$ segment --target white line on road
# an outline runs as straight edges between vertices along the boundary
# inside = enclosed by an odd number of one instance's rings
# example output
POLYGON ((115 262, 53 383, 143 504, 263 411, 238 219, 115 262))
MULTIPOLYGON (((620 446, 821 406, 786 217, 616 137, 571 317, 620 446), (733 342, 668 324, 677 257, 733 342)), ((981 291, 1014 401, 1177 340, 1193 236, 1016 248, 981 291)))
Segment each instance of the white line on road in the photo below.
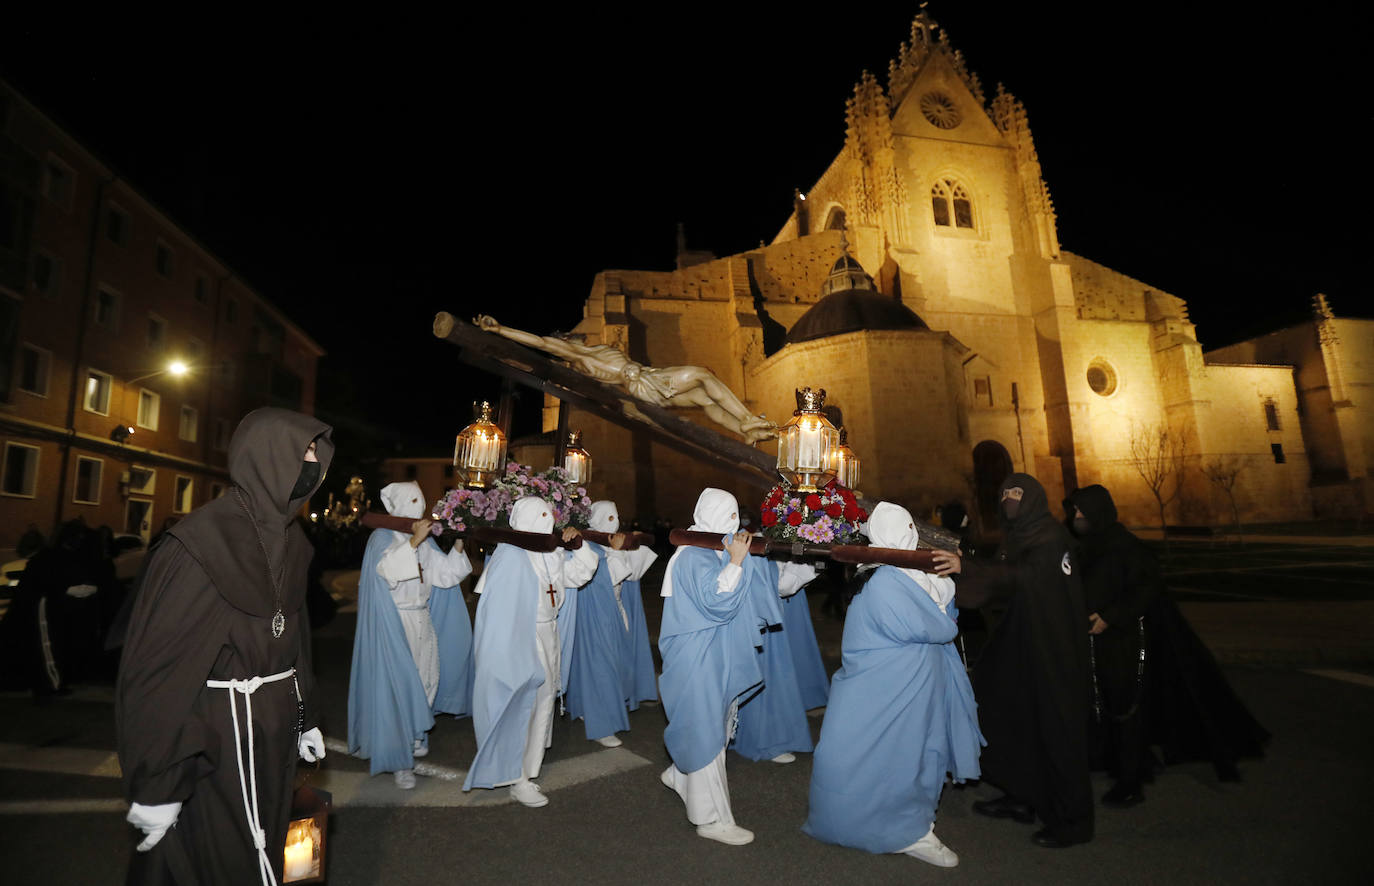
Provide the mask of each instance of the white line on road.
POLYGON ((1336 669, 1305 669, 1304 673, 1324 677, 1367 687, 1374 688, 1374 676, 1336 669))
MULTIPOLYGON (((502 805, 514 802, 506 789, 462 791, 461 784, 467 772, 418 761, 415 771, 420 778, 415 789, 404 791, 396 788, 389 773, 371 777, 365 772, 339 770, 324 768, 311 775, 311 785, 332 792, 334 807, 477 807, 502 805)), ((71 748, 36 748, 0 742, 0 768, 117 778, 120 773, 116 755, 107 751, 71 748)), ((548 793, 648 766, 654 763, 622 747, 595 751, 545 765, 537 783, 548 793)), ((85 812, 125 812, 129 806, 120 798, 92 798, 57 800, 24 800, 0 802, 0 815, 58 815, 85 812)), ((327 739, 326 750, 346 756, 346 742, 327 739)))

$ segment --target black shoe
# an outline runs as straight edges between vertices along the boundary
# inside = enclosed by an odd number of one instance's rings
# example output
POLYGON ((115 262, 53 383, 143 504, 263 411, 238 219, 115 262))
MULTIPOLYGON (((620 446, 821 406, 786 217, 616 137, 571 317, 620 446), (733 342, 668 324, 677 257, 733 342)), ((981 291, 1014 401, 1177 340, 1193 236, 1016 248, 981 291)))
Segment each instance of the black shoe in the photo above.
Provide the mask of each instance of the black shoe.
POLYGON ((995 799, 974 802, 972 808, 976 813, 994 818, 1010 818, 1020 823, 1029 824, 1034 822, 1035 816, 1033 809, 1027 804, 1016 800, 1008 796, 1004 795, 995 799))
POLYGON ((1128 808, 1144 802, 1144 797, 1142 789, 1138 784, 1132 785, 1118 782, 1102 796, 1102 805, 1113 808, 1128 808))
POLYGON ((1086 839, 1073 839, 1056 832, 1047 827, 1034 833, 1031 838, 1032 842, 1036 845, 1044 848, 1061 849, 1080 843, 1088 842, 1086 839))

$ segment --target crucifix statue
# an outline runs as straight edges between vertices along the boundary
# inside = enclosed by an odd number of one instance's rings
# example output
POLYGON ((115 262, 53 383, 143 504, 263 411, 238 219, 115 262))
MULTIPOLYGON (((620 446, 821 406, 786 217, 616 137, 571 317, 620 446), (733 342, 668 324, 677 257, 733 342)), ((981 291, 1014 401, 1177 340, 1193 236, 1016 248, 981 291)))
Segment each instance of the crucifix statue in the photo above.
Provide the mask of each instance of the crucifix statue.
POLYGON ((638 399, 663 407, 701 407, 714 422, 740 435, 750 444, 777 436, 777 427, 766 418, 753 414, 723 382, 707 369, 699 366, 675 366, 656 368, 632 361, 618 348, 608 345, 587 345, 577 336, 541 336, 502 325, 489 315, 480 315, 473 321, 478 327, 525 345, 545 351, 567 362, 576 370, 592 378, 620 386, 638 399))

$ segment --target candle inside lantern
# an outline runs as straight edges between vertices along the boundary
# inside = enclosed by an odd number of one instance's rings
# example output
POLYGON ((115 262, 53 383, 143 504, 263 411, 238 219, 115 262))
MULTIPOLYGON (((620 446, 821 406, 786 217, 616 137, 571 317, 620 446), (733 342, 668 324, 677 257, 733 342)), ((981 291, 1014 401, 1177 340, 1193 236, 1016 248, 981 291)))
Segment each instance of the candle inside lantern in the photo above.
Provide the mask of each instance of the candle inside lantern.
POLYGON ((299 827, 291 829, 285 849, 284 880, 289 881, 311 876, 314 871, 314 842, 309 832, 304 828, 299 827), (289 842, 294 837, 296 842, 289 842))

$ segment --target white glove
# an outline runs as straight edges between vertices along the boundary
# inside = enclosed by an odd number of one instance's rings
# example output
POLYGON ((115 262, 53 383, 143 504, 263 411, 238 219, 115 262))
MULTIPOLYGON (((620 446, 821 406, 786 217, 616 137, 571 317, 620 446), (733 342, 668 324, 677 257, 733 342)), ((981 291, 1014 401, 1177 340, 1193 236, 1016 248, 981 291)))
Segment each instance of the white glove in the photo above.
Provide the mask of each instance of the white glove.
POLYGON ((324 739, 320 730, 317 726, 305 732, 299 738, 299 753, 301 758, 307 762, 314 762, 326 756, 324 739))
POLYGON ((154 805, 132 804, 126 820, 145 834, 145 839, 136 846, 137 852, 147 852, 160 841, 168 829, 175 825, 182 806, 181 802, 154 805))

